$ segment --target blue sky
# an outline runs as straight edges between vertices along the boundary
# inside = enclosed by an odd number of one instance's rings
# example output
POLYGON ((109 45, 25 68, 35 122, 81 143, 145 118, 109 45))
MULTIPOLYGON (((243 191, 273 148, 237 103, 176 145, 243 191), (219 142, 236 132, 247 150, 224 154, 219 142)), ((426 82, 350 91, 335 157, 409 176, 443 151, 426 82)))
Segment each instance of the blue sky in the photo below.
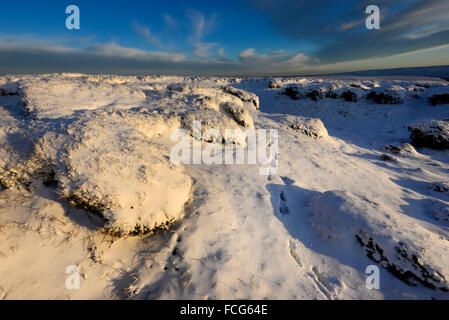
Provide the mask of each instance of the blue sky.
POLYGON ((327 0, 309 1, 305 0, 189 1, 97 0, 55 1, 10 1, 2 3, 0 14, 0 73, 53 72, 77 72, 135 74, 179 74, 252 75, 329 73, 364 69, 449 64, 449 1, 445 0, 327 0), (367 30, 365 26, 365 7, 371 4, 377 4, 381 10, 381 30, 367 30), (66 6, 76 4, 81 10, 81 30, 68 30, 65 26, 66 6))

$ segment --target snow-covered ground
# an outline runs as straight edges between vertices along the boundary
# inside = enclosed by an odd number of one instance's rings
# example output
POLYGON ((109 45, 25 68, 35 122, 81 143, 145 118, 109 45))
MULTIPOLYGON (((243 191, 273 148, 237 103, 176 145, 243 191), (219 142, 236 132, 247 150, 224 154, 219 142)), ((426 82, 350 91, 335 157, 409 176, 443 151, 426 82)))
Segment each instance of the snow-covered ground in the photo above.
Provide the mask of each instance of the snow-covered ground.
MULTIPOLYGON (((449 83, 442 80, 421 80, 305 78, 247 79, 212 78, 88 76, 79 74, 0 76, 0 299, 420 299, 449 299, 449 83), (194 137, 194 121, 201 121, 202 130, 215 129, 222 134, 228 129, 278 129, 278 171, 270 176, 261 175, 258 164, 175 164, 170 159, 173 146, 172 133, 181 128, 194 137), (371 265, 380 267, 380 290, 366 288, 366 268, 371 265), (80 289, 69 290, 66 285, 68 266, 77 266, 81 276, 80 289)), ((204 148, 223 144, 219 138, 209 137, 197 142, 204 148)))

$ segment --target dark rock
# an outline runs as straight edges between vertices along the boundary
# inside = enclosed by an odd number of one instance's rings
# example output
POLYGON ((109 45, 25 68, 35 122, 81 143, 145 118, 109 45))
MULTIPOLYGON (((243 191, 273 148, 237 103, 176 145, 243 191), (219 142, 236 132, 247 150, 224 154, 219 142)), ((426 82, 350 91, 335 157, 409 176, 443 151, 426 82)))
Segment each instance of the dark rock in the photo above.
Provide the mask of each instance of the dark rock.
POLYGON ((341 97, 347 101, 352 102, 356 102, 358 101, 357 96, 354 92, 348 91, 346 91, 341 94, 341 97))
POLYGON ((367 99, 373 100, 375 103, 380 104, 398 104, 403 103, 403 101, 398 94, 392 91, 388 91, 377 93, 374 91, 372 91, 367 95, 367 99))
POLYGON ((411 133, 410 138, 413 146, 420 148, 427 148, 439 150, 449 149, 449 121, 446 120, 442 121, 432 121, 429 123, 414 124, 409 126, 408 128, 411 133))
POLYGON ((394 157, 390 155, 386 154, 382 154, 380 157, 381 160, 391 162, 397 162, 398 160, 394 157))
POLYGON ((415 154, 417 153, 414 147, 408 143, 403 143, 405 144, 397 145, 387 145, 383 147, 384 149, 392 153, 397 155, 406 154, 415 154))
POLYGON ((429 187, 429 191, 430 190, 442 193, 448 193, 449 195, 449 183, 443 182, 434 182, 436 183, 432 183, 429 187))
POLYGON ((19 94, 17 93, 8 91, 4 89, 0 88, 0 96, 16 96, 19 94))
POLYGON ((326 98, 337 99, 339 97, 337 93, 335 91, 331 90, 330 90, 326 92, 325 95, 326 98))
POLYGON ((449 104, 449 94, 440 94, 438 95, 433 95, 433 96, 429 98, 429 101, 433 106, 445 104, 449 104))
POLYGON ((407 247, 404 243, 400 242, 394 247, 397 261, 402 263, 400 264, 393 261, 392 261, 379 244, 365 232, 362 231, 356 235, 356 239, 359 244, 365 251, 368 257, 369 258, 379 264, 403 282, 411 286, 415 286, 419 283, 431 289, 436 290, 438 289, 444 292, 449 291, 445 278, 437 271, 433 270, 422 263, 417 255, 409 251, 407 247), (401 264, 404 264, 408 267, 406 268, 401 264))
POLYGON ((317 101, 323 98, 323 96, 321 92, 317 90, 313 90, 306 93, 306 97, 309 98, 314 101, 317 101))
POLYGON ((299 93, 297 88, 293 87, 289 87, 285 88, 284 92, 281 93, 290 97, 290 98, 294 100, 298 100, 302 98, 301 97, 299 93))

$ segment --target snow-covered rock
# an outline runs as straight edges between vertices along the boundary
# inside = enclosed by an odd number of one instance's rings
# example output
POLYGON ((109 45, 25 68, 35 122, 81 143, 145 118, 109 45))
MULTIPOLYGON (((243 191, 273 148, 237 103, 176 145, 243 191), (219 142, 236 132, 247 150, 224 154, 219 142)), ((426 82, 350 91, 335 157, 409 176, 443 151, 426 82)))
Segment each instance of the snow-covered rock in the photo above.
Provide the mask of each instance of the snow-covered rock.
MULTIPOLYGON (((57 181, 59 195, 67 200, 72 205, 100 216, 106 221, 105 230, 114 234, 141 234, 165 227, 181 217, 185 203, 190 200, 192 183, 182 165, 175 166, 170 160, 171 134, 178 129, 185 128, 192 133, 195 120, 202 124, 201 135, 205 142, 224 142, 225 130, 254 128, 250 109, 258 107, 258 97, 245 91, 228 87, 223 91, 221 87, 224 81, 215 81, 213 85, 202 85, 202 79, 191 83, 182 78, 177 79, 179 83, 142 83, 134 77, 114 77, 71 75, 56 77, 46 76, 26 78, 19 84, 15 82, 1 85, 5 93, 18 95, 16 105, 34 120, 19 120, 2 109, 6 116, 1 120, 4 135, 0 135, 0 182, 2 187, 29 186, 38 175, 44 183, 51 180, 57 181), (213 129, 221 135, 215 137, 205 137, 207 129, 213 129)), ((239 141, 245 134, 241 131, 242 137, 230 137, 239 141)))
POLYGON ((412 145, 419 148, 442 149, 449 149, 449 120, 438 121, 434 121, 423 123, 411 124, 408 128, 411 133, 410 137, 412 145))
POLYGON ((448 193, 449 195, 449 182, 435 182, 431 184, 430 183, 429 189, 437 192, 444 193, 448 193))
POLYGON ((319 119, 314 118, 298 117, 288 115, 284 115, 280 121, 281 123, 289 128, 309 137, 320 140, 321 139, 328 137, 328 133, 322 121, 319 119))
POLYGON ((272 89, 278 89, 282 88, 283 84, 283 82, 281 80, 277 79, 272 79, 269 84, 269 88, 272 89))
POLYGON ((442 257, 437 253, 447 249, 446 241, 441 239, 437 235, 427 237, 423 236, 416 228, 412 228, 404 221, 400 224, 396 224, 396 229, 393 233, 387 220, 387 216, 377 204, 362 197, 347 192, 337 191, 329 191, 314 197, 309 203, 312 213, 309 221, 318 234, 322 237, 336 243, 344 250, 355 250, 354 245, 358 244, 369 258, 379 264, 398 278, 408 284, 413 286, 420 284, 433 289, 439 289, 445 292, 449 291, 449 272, 446 267, 447 256, 442 257))
POLYGON ((77 112, 82 112, 88 110, 93 110, 105 107, 112 106, 117 109, 124 109, 142 106, 146 100, 146 96, 144 92, 140 90, 131 89, 126 86, 118 84, 111 84, 107 82, 95 82, 87 81, 82 78, 65 78, 59 79, 51 77, 47 79, 32 79, 23 83, 23 100, 28 111, 35 117, 41 119, 47 118, 54 119, 75 114, 77 112))
POLYGON ((433 216, 436 220, 444 222, 449 223, 449 205, 440 203, 439 204, 435 204, 432 209, 433 216))
POLYGON ((37 147, 40 154, 54 166, 56 180, 59 182, 59 194, 74 206, 102 216, 106 221, 105 229, 114 234, 137 234, 146 233, 166 226, 180 218, 185 203, 189 202, 192 183, 182 166, 174 166, 169 159, 169 135, 180 126, 179 119, 170 119, 160 115, 156 112, 149 113, 144 109, 132 112, 128 111, 116 112, 99 111, 85 114, 78 120, 69 125, 64 132, 46 134, 39 142, 37 147))
POLYGON ((410 144, 409 143, 405 143, 403 144, 397 144, 399 145, 393 144, 387 145, 383 147, 386 150, 392 153, 397 155, 408 154, 417 154, 417 152, 414 147, 410 144))
POLYGON ((379 156, 382 161, 392 162, 396 162, 398 161, 397 158, 394 157, 388 154, 383 154, 379 156))
POLYGON ((228 86, 224 88, 224 91, 239 98, 240 99, 244 102, 248 102, 252 104, 256 110, 259 110, 260 105, 259 104, 259 97, 256 95, 252 93, 229 86, 228 86))
POLYGON ((253 120, 250 114, 245 108, 234 103, 228 102, 224 102, 221 106, 225 112, 229 113, 233 118, 240 126, 254 128, 253 120))
POLYGON ((378 104, 403 104, 407 95, 407 90, 401 86, 396 85, 384 88, 380 87, 376 88, 368 93, 366 97, 372 100, 378 104))
POLYGON ((446 101, 449 88, 447 84, 442 85, 441 82, 433 81, 374 81, 339 80, 335 79, 323 81, 322 79, 311 78, 311 79, 284 80, 280 79, 273 79, 270 84, 270 88, 275 89, 284 89, 280 93, 288 96, 294 100, 298 100, 309 99, 313 101, 318 101, 324 99, 343 99, 349 102, 356 102, 362 100, 366 100, 371 101, 377 104, 403 104, 408 101, 418 100, 416 99, 429 100, 433 105, 448 103, 446 101))

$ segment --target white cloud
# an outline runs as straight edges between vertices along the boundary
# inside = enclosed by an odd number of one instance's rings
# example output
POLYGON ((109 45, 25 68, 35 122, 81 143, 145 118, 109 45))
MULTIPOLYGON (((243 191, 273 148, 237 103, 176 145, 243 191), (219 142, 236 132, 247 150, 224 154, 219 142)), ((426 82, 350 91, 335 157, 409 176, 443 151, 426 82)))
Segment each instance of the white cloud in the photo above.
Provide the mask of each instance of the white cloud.
POLYGON ((286 52, 287 51, 281 50, 275 51, 269 54, 257 54, 254 48, 249 48, 242 51, 239 56, 239 61, 242 66, 248 66, 254 69, 258 68, 268 73, 274 73, 291 72, 295 70, 300 70, 306 66, 311 60, 310 58, 302 53, 298 53, 293 55, 286 52))
POLYGON ((255 56, 255 49, 253 48, 249 48, 245 50, 240 53, 240 59, 244 59, 246 58, 255 56))
POLYGON ((191 22, 192 30, 192 34, 190 37, 190 41, 194 43, 199 42, 201 41, 204 35, 204 32, 206 24, 206 19, 203 13, 196 11, 192 10, 188 12, 188 17, 190 18, 191 22))
POLYGON ((275 51, 269 54, 256 54, 255 50, 254 48, 250 48, 245 50, 240 53, 239 58, 241 62, 250 63, 265 63, 279 61, 289 58, 284 50, 281 50, 275 51))
POLYGON ((191 34, 188 39, 188 41, 193 48, 192 52, 195 56, 203 58, 210 58, 214 53, 210 51, 219 44, 215 42, 204 42, 202 39, 210 33, 211 33, 214 28, 216 23, 216 19, 215 15, 211 15, 207 17, 201 12, 195 10, 191 10, 186 14, 190 18, 191 24, 191 34))
POLYGON ((185 55, 179 54, 174 54, 162 52, 150 52, 132 48, 123 47, 112 42, 113 43, 102 44, 93 46, 88 48, 86 51, 101 55, 124 58, 129 58, 145 60, 152 60, 168 62, 179 62, 185 60, 185 55))
POLYGON ((210 58, 212 55, 211 49, 217 46, 217 43, 202 43, 200 42, 195 45, 192 53, 196 56, 203 58, 210 58))
POLYGON ((59 43, 53 43, 42 40, 29 41, 27 37, 19 37, 14 41, 0 36, 0 69, 7 73, 40 72, 48 73, 53 72, 92 72, 121 74, 126 73, 145 72, 163 74, 202 75, 212 74, 233 75, 248 75, 289 74, 300 71, 311 60, 303 54, 288 54, 282 50, 277 51, 267 54, 257 54, 254 48, 246 49, 240 53, 239 59, 235 60, 226 59, 223 47, 217 48, 215 58, 212 51, 219 44, 213 43, 198 43, 194 50, 196 55, 205 58, 200 60, 186 58, 184 54, 142 50, 137 48, 124 47, 114 42, 104 43, 98 43, 84 47, 80 46, 75 48, 59 43))

